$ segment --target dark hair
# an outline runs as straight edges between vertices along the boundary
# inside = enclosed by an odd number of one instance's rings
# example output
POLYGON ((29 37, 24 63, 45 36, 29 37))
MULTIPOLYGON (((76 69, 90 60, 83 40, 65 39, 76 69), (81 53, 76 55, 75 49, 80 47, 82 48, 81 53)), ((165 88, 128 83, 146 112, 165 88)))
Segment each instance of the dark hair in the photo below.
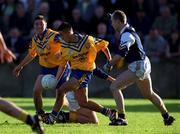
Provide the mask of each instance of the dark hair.
POLYGON ((34 21, 38 20, 42 20, 46 21, 43 15, 37 15, 34 20, 34 21))
POLYGON ((71 24, 67 23, 69 22, 64 22, 56 29, 59 31, 70 31, 72 28, 71 24))
POLYGON ((116 20, 120 20, 121 22, 126 23, 127 22, 127 18, 125 13, 123 11, 119 10, 115 10, 112 15, 112 18, 116 20))

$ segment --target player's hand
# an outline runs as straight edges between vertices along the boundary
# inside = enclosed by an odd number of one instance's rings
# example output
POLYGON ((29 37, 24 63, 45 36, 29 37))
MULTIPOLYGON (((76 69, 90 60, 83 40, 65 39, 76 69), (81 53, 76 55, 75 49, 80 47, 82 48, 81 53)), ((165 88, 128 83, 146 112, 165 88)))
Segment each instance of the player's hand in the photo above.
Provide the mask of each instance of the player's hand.
POLYGON ((2 63, 6 62, 10 63, 11 62, 15 59, 16 59, 16 56, 8 49, 4 49, 6 50, 1 51, 0 56, 0 62, 2 63))
POLYGON ((113 66, 111 65, 110 64, 108 60, 107 63, 103 66, 103 70, 106 72, 110 72, 112 70, 113 66))
POLYGON ((13 69, 13 76, 14 74, 17 78, 19 76, 21 71, 23 68, 23 67, 19 65, 17 66, 13 69))

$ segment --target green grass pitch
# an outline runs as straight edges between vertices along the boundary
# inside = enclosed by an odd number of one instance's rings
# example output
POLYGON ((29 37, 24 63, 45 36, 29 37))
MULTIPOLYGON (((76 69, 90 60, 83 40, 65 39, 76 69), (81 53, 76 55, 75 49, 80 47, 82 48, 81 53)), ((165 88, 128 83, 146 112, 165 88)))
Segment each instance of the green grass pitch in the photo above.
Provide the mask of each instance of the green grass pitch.
MULTIPOLYGON (((109 122, 107 118, 100 114, 98 114, 99 122, 101 122, 97 125, 89 124, 76 124, 72 123, 66 124, 44 125, 45 131, 46 129, 46 134, 180 134, 180 100, 170 100, 164 99, 164 101, 167 107, 170 112, 176 119, 175 123, 171 126, 164 126, 162 120, 162 118, 160 114, 156 108, 147 100, 141 99, 125 99, 127 119, 128 119, 128 126, 108 126, 109 122)), ((30 128, 23 123, 17 120, 6 115, 1 112, 0 115, 0 134, 32 134, 32 132, 30 128)), ((7 98, 7 100, 11 100, 12 101, 29 112, 29 113, 34 114, 35 112, 33 104, 32 98, 7 98)), ((111 108, 115 108, 115 103, 113 99, 98 99, 92 98, 96 101, 103 105, 111 108)), ((44 99, 44 107, 47 112, 50 112, 53 104, 54 104, 54 99, 46 98, 48 99, 44 99)))

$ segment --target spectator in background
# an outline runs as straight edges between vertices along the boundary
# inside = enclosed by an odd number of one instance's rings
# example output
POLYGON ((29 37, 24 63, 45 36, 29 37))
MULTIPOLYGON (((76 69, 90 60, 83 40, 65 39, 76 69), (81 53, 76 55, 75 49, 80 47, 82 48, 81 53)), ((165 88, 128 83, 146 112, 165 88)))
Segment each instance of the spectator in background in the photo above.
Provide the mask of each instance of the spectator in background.
POLYGON ((78 8, 74 8, 72 11, 72 18, 69 20, 72 25, 73 26, 75 31, 77 32, 77 31, 82 33, 83 32, 87 32, 88 30, 87 23, 82 19, 82 15, 80 9, 78 8))
POLYGON ((125 5, 126 2, 125 1, 115 0, 98 0, 98 5, 102 5, 104 7, 111 7, 109 8, 105 8, 105 12, 110 12, 110 13, 117 9, 123 9, 121 8, 125 7, 126 3, 125 5))
POLYGON ((163 7, 168 6, 172 11, 173 4, 173 0, 172 1, 168 0, 158 0, 158 9, 162 8, 163 7))
POLYGON ((173 33, 171 35, 170 39, 168 40, 168 44, 166 53, 166 57, 169 58, 178 59, 180 55, 180 36, 178 31, 173 31, 173 33))
POLYGON ((103 22, 100 22, 97 26, 97 32, 96 33, 98 38, 99 38, 109 41, 110 43, 108 47, 109 48, 111 52, 115 52, 115 49, 117 49, 116 44, 115 46, 116 41, 114 40, 116 40, 114 36, 112 34, 108 34, 107 29, 107 24, 103 22))
POLYGON ((94 2, 91 0, 82 0, 78 1, 78 2, 76 6, 77 7, 80 9, 82 15, 82 19, 86 22, 88 23, 91 19, 93 16, 93 12, 96 6, 96 3, 92 3, 94 2))
MULTIPOLYGON (((45 2, 41 2, 38 9, 38 13, 36 14, 40 15, 39 14, 44 16, 44 17, 48 22, 49 17, 48 13, 49 15, 49 3, 44 1, 45 2)), ((57 12, 57 14, 58 14, 58 13, 57 12)))
POLYGON ((5 0, 1 2, 0 17, 0 22, 1 20, 3 25, 4 26, 0 27, 2 29, 0 30, 4 32, 4 33, 8 31, 6 30, 10 29, 8 27, 9 23, 9 19, 11 15, 12 15, 15 10, 16 2, 15 0, 5 0))
POLYGON ((25 40, 23 39, 19 30, 17 27, 13 27, 15 28, 10 29, 9 35, 6 40, 7 45, 10 50, 16 55, 16 58, 15 63, 18 63, 22 57, 25 52, 26 52, 27 48, 25 44, 26 44, 25 40))
POLYGON ((9 25, 10 28, 15 27, 17 27, 21 32, 22 36, 26 36, 29 35, 30 30, 32 25, 31 17, 30 16, 26 11, 23 3, 22 2, 18 2, 16 6, 15 12, 10 16, 10 20, 9 25))
POLYGON ((147 18, 146 12, 142 10, 140 10, 136 11, 136 14, 130 19, 131 23, 136 29, 137 33, 138 32, 143 39, 144 35, 148 34, 149 31, 151 26, 151 22, 149 18, 148 16, 147 18))
POLYGON ((100 5, 96 7, 93 13, 94 13, 94 14, 91 20, 91 25, 90 30, 91 28, 91 33, 89 34, 93 34, 92 33, 94 34, 96 31, 97 26, 99 23, 104 21, 105 23, 105 11, 103 10, 105 10, 103 6, 100 5))
POLYGON ((35 17, 36 13, 38 12, 38 8, 41 0, 26 0, 26 2, 25 2, 27 5, 27 11, 29 15, 30 13, 31 18, 31 22, 35 17))
POLYGON ((165 6, 163 7, 161 7, 160 10, 160 16, 156 18, 154 23, 153 26, 154 28, 158 29, 159 33, 163 36, 168 38, 170 35, 170 34, 173 30, 174 29, 176 28, 177 24, 177 20, 176 16, 174 16, 172 15, 169 7, 165 6))
POLYGON ((107 40, 107 25, 105 23, 101 22, 97 25, 97 37, 102 39, 107 40))
MULTIPOLYGON (((49 4, 49 10, 48 17, 49 15, 49 20, 48 22, 50 26, 51 26, 54 21, 58 19, 59 19, 63 20, 67 15, 67 8, 69 8, 69 6, 67 2, 67 0, 51 0, 46 2, 50 3, 49 4)), ((70 8, 69 10, 71 10, 70 8)))
POLYGON ((158 15, 157 11, 158 7, 158 3, 157 0, 132 0, 131 5, 132 9, 131 7, 132 16, 135 15, 136 12, 139 11, 144 11, 144 12, 149 18, 152 24, 152 21, 154 21, 154 18, 158 15))
POLYGON ((159 34, 157 29, 151 29, 148 35, 145 37, 144 42, 144 48, 146 53, 149 57, 152 63, 153 62, 158 62, 162 57, 163 59, 165 55, 165 51, 167 46, 167 42, 164 38, 164 37, 159 34))

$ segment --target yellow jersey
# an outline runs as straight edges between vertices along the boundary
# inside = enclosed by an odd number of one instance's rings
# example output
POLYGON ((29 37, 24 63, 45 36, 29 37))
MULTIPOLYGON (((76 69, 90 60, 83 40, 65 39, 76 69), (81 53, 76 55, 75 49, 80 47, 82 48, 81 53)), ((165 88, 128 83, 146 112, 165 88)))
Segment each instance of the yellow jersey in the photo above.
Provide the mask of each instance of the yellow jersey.
POLYGON ((44 33, 44 35, 42 39, 41 40, 37 33, 33 36, 32 41, 29 48, 29 53, 32 57, 39 56, 39 64, 44 67, 51 68, 58 66, 59 66, 59 58, 61 45, 59 41, 59 36, 58 32, 54 31, 50 29, 46 29, 44 33))
POLYGON ((76 70, 76 69, 86 71, 93 71, 93 68, 94 70, 96 66, 95 63, 96 56, 99 51, 107 47, 109 43, 107 41, 90 36, 86 35, 77 34, 79 41, 76 43, 62 43, 61 54, 60 66, 65 66, 66 63, 69 62, 71 67, 71 69, 76 70))

